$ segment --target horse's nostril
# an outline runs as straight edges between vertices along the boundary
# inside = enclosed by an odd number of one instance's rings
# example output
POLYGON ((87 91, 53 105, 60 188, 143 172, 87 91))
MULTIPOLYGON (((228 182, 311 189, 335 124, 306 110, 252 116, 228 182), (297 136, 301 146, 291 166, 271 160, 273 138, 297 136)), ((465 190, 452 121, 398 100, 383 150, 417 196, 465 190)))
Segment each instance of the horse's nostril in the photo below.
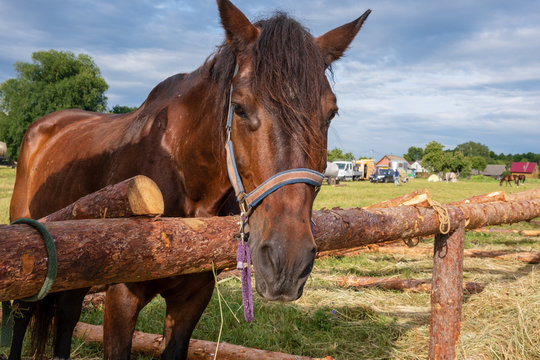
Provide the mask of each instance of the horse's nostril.
POLYGON ((299 278, 303 278, 308 276, 311 272, 313 268, 314 260, 311 260, 304 269, 300 275, 299 278))
POLYGON ((275 272, 277 265, 277 260, 275 256, 274 252, 271 246, 267 245, 263 245, 261 248, 263 262, 265 259, 268 263, 271 270, 275 272))

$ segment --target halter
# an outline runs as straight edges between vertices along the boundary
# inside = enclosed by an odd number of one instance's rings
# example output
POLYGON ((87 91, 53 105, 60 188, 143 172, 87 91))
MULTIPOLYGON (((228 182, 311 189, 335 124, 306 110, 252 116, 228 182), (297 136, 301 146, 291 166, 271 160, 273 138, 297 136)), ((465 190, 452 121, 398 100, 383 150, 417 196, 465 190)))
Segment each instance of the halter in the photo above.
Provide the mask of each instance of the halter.
MULTIPOLYGON (((231 81, 228 109, 228 115, 226 127, 227 132, 226 155, 227 167, 229 178, 234 189, 241 212, 241 218, 239 234, 240 239, 237 254, 237 269, 241 270, 241 276, 243 300, 244 316, 247 322, 253 321, 254 317, 253 312, 253 306, 251 289, 250 254, 247 244, 249 233, 249 218, 255 207, 259 205, 268 195, 282 187, 290 184, 301 183, 305 183, 313 186, 318 190, 323 182, 324 175, 314 170, 303 168, 295 168, 279 172, 268 179, 254 189, 251 193, 246 193, 236 164, 233 144, 231 139, 232 125, 234 110, 232 103, 233 86, 231 81)), ((238 73, 238 65, 237 64, 235 70, 233 77, 238 73)))

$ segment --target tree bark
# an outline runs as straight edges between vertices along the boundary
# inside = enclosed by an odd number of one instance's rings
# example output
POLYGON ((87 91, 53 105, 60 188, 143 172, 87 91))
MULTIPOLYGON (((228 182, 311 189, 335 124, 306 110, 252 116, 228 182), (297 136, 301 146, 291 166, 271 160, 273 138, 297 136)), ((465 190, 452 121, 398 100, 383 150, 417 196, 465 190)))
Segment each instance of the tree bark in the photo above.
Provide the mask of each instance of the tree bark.
MULTIPOLYGON (((234 266, 237 243, 234 237, 238 229, 239 217, 218 217, 194 219, 163 218, 153 219, 135 217, 124 219, 102 219, 52 222, 45 224, 55 240, 59 259, 57 279, 51 290, 53 292, 110 283, 141 281, 210 270, 212 261, 217 269, 234 266)), ((439 232, 439 217, 433 209, 410 206, 402 206, 394 208, 371 210, 357 209, 317 211, 313 213, 315 238, 319 251, 348 248, 400 239, 432 235, 439 232)), ((36 230, 26 225, 2 225, 0 229, 0 253, 3 257, 0 267, 0 301, 30 296, 38 291, 45 277, 47 266, 43 242, 36 230)), ((456 229, 458 223, 464 215, 469 221, 468 227, 474 227, 524 221, 540 216, 540 199, 526 201, 468 204, 457 207, 448 207, 452 230, 456 229)))
MULTIPOLYGON (((274 352, 245 347, 224 342, 220 342, 218 350, 218 359, 223 360, 334 360, 330 357, 326 357, 322 359, 287 354, 279 352, 274 352)), ((158 358, 161 356, 163 336, 136 331, 133 336, 132 351, 142 353, 158 358)), ((188 351, 188 360, 212 360, 216 351, 216 343, 202 340, 191 339, 188 351)), ((79 322, 75 328, 74 337, 84 339, 85 343, 99 342, 103 342, 103 330, 101 326, 87 324, 79 322)))
POLYGON ((98 191, 88 195, 66 207, 39 220, 43 222, 84 219, 115 218, 128 217, 138 215, 159 215, 163 214, 164 208, 164 201, 160 190, 153 180, 147 177, 138 175, 114 185, 110 185, 98 191))

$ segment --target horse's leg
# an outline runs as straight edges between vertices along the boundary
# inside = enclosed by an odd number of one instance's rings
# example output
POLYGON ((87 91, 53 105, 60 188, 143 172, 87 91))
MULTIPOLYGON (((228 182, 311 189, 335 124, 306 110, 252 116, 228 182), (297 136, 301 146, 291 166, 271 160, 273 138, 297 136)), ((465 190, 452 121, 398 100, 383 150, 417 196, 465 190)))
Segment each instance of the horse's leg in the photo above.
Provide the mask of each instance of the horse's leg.
POLYGON ((11 315, 14 316, 13 334, 11 346, 9 355, 8 360, 19 360, 21 359, 23 343, 24 337, 33 313, 35 307, 35 303, 15 301, 14 306, 14 310, 16 307, 16 313, 11 315))
POLYGON ((84 289, 79 289, 61 292, 57 293, 55 312, 55 322, 56 332, 54 348, 54 359, 69 359, 70 356, 71 342, 74 329, 80 317, 83 301, 90 288, 82 288, 84 289))
POLYGON ((104 332, 103 338, 104 352, 104 359, 113 360, 126 360, 130 358, 132 342, 132 336, 134 332, 137 318, 140 311, 157 293, 149 285, 148 281, 143 283, 116 284, 108 287, 106 294, 103 326, 104 332))
POLYGON ((166 346, 161 357, 162 360, 183 360, 187 359, 187 355, 190 337, 201 316, 212 296, 214 285, 214 278, 211 272, 186 275, 184 281, 173 289, 160 293, 166 299, 167 311, 164 329, 164 337, 166 346))

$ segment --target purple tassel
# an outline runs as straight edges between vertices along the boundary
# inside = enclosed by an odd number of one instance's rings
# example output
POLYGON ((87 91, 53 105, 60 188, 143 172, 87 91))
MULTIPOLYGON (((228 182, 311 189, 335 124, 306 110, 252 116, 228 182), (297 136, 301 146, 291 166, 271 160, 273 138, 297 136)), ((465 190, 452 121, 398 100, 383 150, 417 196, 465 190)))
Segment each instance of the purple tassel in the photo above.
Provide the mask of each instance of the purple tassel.
POLYGON ((254 320, 253 303, 252 293, 251 278, 251 262, 250 251, 246 241, 245 243, 242 239, 239 242, 237 253, 237 269, 241 270, 242 295, 243 299, 244 319, 245 317, 246 322, 250 322, 254 320))

